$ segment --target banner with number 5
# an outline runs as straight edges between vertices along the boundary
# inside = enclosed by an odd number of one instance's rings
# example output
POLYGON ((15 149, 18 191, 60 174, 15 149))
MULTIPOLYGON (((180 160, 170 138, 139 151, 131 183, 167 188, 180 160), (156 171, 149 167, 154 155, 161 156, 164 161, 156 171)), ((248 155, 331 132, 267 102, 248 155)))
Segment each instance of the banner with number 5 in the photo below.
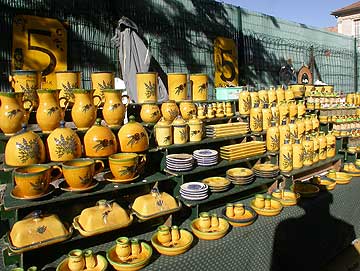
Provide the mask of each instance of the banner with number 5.
POLYGON ((55 71, 67 70, 67 31, 62 23, 56 19, 25 15, 16 15, 13 20, 13 37, 12 60, 12 70, 36 70, 42 72, 41 88, 56 88, 56 82, 55 71))
POLYGON ((215 78, 214 83, 215 87, 238 86, 238 64, 237 47, 234 40, 228 38, 222 37, 217 37, 214 42, 214 52, 215 74, 215 78))

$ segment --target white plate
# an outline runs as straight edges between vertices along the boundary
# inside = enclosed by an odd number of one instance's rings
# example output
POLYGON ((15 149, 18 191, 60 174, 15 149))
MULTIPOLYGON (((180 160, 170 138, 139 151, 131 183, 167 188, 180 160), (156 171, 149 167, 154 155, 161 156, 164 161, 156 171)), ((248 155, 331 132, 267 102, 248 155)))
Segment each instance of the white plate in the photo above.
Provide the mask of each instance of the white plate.
POLYGON ((189 200, 195 201, 199 200, 203 200, 209 197, 208 196, 208 195, 201 197, 188 197, 184 195, 181 195, 182 198, 189 200))
POLYGON ((200 182, 187 182, 189 183, 185 183, 180 186, 181 189, 187 191, 196 191, 200 192, 203 191, 207 191, 208 189, 208 185, 205 184, 200 182))
POLYGON ((198 150, 195 150, 193 153, 193 155, 200 157, 209 157, 216 156, 218 155, 218 151, 210 149, 202 149, 198 150))

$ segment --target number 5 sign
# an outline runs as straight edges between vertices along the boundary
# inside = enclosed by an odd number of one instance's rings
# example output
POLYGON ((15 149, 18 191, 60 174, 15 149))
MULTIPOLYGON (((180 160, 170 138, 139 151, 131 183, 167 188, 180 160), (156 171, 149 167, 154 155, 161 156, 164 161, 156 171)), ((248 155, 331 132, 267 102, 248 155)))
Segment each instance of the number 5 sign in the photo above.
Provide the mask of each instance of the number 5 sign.
POLYGON ((237 52, 237 48, 234 40, 222 37, 217 37, 214 42, 214 52, 215 74, 215 79, 214 83, 215 87, 234 86, 238 86, 238 67, 237 52))
POLYGON ((67 32, 63 25, 59 21, 55 19, 24 15, 18 15, 14 17, 13 26, 12 70, 36 70, 42 72, 42 77, 41 88, 56 88, 56 82, 55 71, 63 70, 67 70, 67 32))

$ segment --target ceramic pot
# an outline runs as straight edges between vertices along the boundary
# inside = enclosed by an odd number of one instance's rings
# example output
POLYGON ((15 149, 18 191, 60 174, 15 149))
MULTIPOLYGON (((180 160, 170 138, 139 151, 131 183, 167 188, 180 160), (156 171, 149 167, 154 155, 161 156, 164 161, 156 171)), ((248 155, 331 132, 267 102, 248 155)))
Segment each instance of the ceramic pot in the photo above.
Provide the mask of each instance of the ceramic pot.
POLYGON ((106 157, 117 152, 117 142, 116 137, 112 131, 107 127, 101 125, 101 118, 97 118, 95 123, 86 133, 84 137, 84 143, 85 155, 88 157, 106 157))
POLYGON ((223 103, 217 103, 216 110, 216 114, 214 115, 218 118, 222 118, 225 117, 224 108, 223 103))
POLYGON ((286 101, 294 100, 294 94, 292 88, 288 87, 290 88, 287 88, 284 92, 285 95, 284 96, 286 101))
POLYGON ((355 102, 355 94, 353 93, 348 93, 346 96, 346 103, 349 104, 354 104, 355 102))
POLYGON ((148 123, 156 123, 161 117, 160 109, 159 108, 157 104, 152 102, 147 102, 146 100, 146 102, 142 104, 140 114, 140 116, 143 122, 148 123))
POLYGON ((319 132, 318 141, 319 139, 319 160, 326 160, 327 156, 327 140, 324 132, 319 132))
POLYGON ((276 90, 277 102, 279 104, 283 101, 285 100, 285 91, 283 87, 282 86, 278 86, 276 90))
POLYGON ((155 134, 155 138, 158 145, 159 146, 168 146, 172 144, 173 142, 173 138, 172 131, 171 122, 167 121, 166 122, 164 118, 161 118, 154 127, 155 134))
POLYGON ((193 118, 188 121, 189 131, 189 141, 192 142, 198 142, 202 140, 204 128, 203 126, 203 122, 194 115, 193 114, 193 118))
POLYGON ((279 109, 276 103, 272 103, 272 107, 271 108, 273 120, 276 122, 276 125, 280 125, 281 121, 280 123, 280 114, 279 109))
POLYGON ((298 106, 297 106, 295 101, 294 100, 289 100, 288 102, 289 114, 289 118, 291 121, 292 117, 294 120, 297 116, 298 110, 298 106))
POLYGON ((269 105, 272 105, 272 103, 276 103, 277 101, 276 91, 274 87, 270 87, 270 89, 268 91, 268 99, 269 105))
POLYGON ((309 133, 308 134, 312 133, 313 127, 313 123, 310 117, 310 115, 305 115, 305 121, 304 119, 305 127, 305 133, 309 133))
POLYGON ((134 116, 130 116, 128 123, 122 126, 118 133, 118 138, 120 143, 121 151, 124 152, 142 152, 146 151, 149 147, 149 139, 148 134, 145 129, 140 123, 136 122, 134 116))
POLYGON ((207 107, 207 112, 206 117, 209 119, 211 119, 215 117, 215 111, 213 109, 212 104, 209 104, 207 107))
POLYGON ((134 238, 132 239, 131 240, 131 254, 133 257, 137 257, 141 252, 141 246, 139 240, 135 238, 134 238))
MULTIPOLYGON (((225 109, 225 113, 226 117, 232 117, 234 115, 232 106, 231 102, 226 102, 225 109)), ((270 111, 271 113, 271 110, 270 111)))
POLYGON ((97 71, 99 72, 95 72, 91 73, 91 79, 92 89, 94 89, 94 96, 102 98, 101 99, 101 103, 99 104, 103 105, 105 100, 105 98, 103 90, 106 89, 114 89, 115 87, 115 76, 114 72, 104 71, 97 71))
POLYGON ((9 76, 9 80, 14 91, 17 92, 23 93, 23 100, 28 102, 24 102, 24 108, 29 109, 30 107, 37 108, 38 106, 38 97, 36 91, 38 89, 41 87, 41 73, 37 71, 27 70, 13 70, 11 76, 9 76))
POLYGON ((272 116, 272 112, 270 108, 269 107, 268 103, 264 103, 262 111, 263 121, 263 122, 262 126, 264 131, 269 130, 267 129, 271 126, 272 116))
POLYGON ((336 139, 332 132, 330 132, 326 135, 327 145, 327 158, 331 158, 335 156, 336 154, 336 139))
POLYGON ((57 179, 61 176, 62 172, 61 168, 57 166, 52 166, 44 164, 34 164, 28 166, 16 168, 14 171, 13 176, 15 183, 20 195, 25 198, 29 198, 38 196, 42 195, 46 193, 49 187, 49 183, 57 179))
POLYGON ((178 226, 175 225, 171 227, 171 239, 174 243, 175 242, 179 241, 181 236, 180 235, 180 231, 178 226))
POLYGON ((92 269, 96 267, 97 263, 96 257, 95 256, 92 250, 90 249, 88 249, 84 251, 85 265, 87 270, 88 269, 92 269))
POLYGON ((296 138, 294 144, 292 144, 293 152, 293 169, 298 169, 303 167, 304 153, 304 148, 302 144, 298 138, 296 138))
POLYGON ((133 178, 140 173, 142 173, 140 171, 144 165, 146 161, 146 156, 144 155, 139 155, 135 153, 118 153, 110 156, 109 157, 109 163, 110 169, 112 173, 116 180, 127 180, 133 178))
POLYGON ((234 213, 235 217, 240 217, 244 215, 245 213, 245 211, 244 204, 240 203, 238 203, 234 205, 234 213))
POLYGON ((255 197, 254 206, 260 209, 263 209, 265 206, 265 199, 263 195, 259 194, 255 195, 255 197))
POLYGON ((188 140, 188 131, 187 124, 181 116, 180 115, 172 122, 173 132, 173 136, 174 144, 185 144, 188 140))
POLYGON ((11 137, 8 141, 5 147, 5 161, 6 165, 13 166, 27 166, 27 165, 44 163, 46 158, 45 151, 45 147, 39 135, 31 131, 26 131, 26 125, 24 125, 20 133, 11 137))
POLYGON ((215 214, 211 214, 210 219, 211 228, 217 229, 219 226, 219 219, 217 215, 218 214, 213 213, 215 214))
POLYGON ((174 100, 170 100, 162 103, 161 107, 161 111, 162 115, 166 121, 168 121, 172 122, 180 113, 179 109, 177 105, 174 100))
POLYGON ((225 213, 227 217, 231 218, 235 216, 234 209, 234 205, 230 203, 226 204, 226 213, 225 213))
POLYGON ((269 104, 268 92, 267 91, 262 89, 258 91, 259 101, 259 106, 260 108, 264 108, 264 104, 269 104))
POLYGON ((263 119, 262 110, 263 109, 259 108, 258 103, 255 103, 253 108, 251 108, 250 113, 250 130, 253 132, 261 132, 263 129, 263 119))
POLYGON ((208 97, 208 78, 207 74, 191 74, 190 76, 191 86, 192 100, 195 101, 207 101, 208 97))
POLYGON ((251 99, 250 92, 246 89, 244 90, 242 90, 239 95, 239 114, 242 116, 248 116, 250 115, 251 103, 251 99))
POLYGON ((73 89, 72 91, 75 97, 75 101, 73 106, 71 112, 72 119, 78 130, 86 130, 90 128, 94 123, 96 119, 97 112, 97 108, 101 102, 101 97, 97 96, 96 97, 100 99, 97 105, 94 105, 94 101, 95 95, 93 97, 94 90, 77 89, 73 89))
POLYGON ((85 266, 85 259, 84 259, 82 251, 79 249, 75 249, 71 251, 70 251, 68 255, 68 267, 70 271, 80 271, 84 270, 85 266))
POLYGON ((47 139, 47 144, 49 152, 50 160, 56 162, 61 162, 70 160, 81 157, 81 142, 79 137, 75 131, 70 128, 65 128, 65 121, 60 121, 60 127, 51 132, 47 139))
POLYGON ((289 140, 290 142, 290 130, 289 125, 287 125, 285 120, 283 120, 281 125, 279 127, 280 138, 279 136, 280 144, 281 147, 282 143, 283 145, 285 140, 289 140))
POLYGON ((158 227, 157 236, 158 241, 162 244, 166 244, 170 242, 171 242, 171 236, 170 229, 169 227, 165 225, 162 225, 158 227))
POLYGON ((318 131, 319 129, 319 121, 316 114, 311 114, 312 128, 313 131, 318 131))
POLYGON ((139 72, 136 74, 137 96, 137 101, 138 103, 142 103, 146 101, 157 102, 158 77, 158 76, 157 72, 139 72))
POLYGON ((125 95, 122 95, 121 90, 111 89, 104 89, 103 92, 105 101, 102 110, 102 114, 105 121, 109 127, 113 127, 115 128, 120 127, 124 120, 125 116, 126 108, 130 100, 129 96, 125 95), (125 97, 126 98, 126 102, 124 105, 123 101, 125 97))
POLYGON ((29 117, 30 113, 34 107, 31 106, 29 110, 25 111, 22 100, 23 94, 14 92, 0 92, 0 128, 5 135, 9 136, 13 135, 17 132, 20 131, 23 123, 27 124, 29 117))
POLYGON ((203 212, 199 214, 199 220, 198 224, 199 230, 205 232, 209 230, 211 226, 211 223, 210 216, 207 212, 203 212))
POLYGON ((288 125, 289 121, 289 108, 288 104, 284 101, 282 101, 283 102, 280 102, 279 107, 279 111, 280 123, 281 121, 281 124, 284 119, 288 125))
POLYGON ((289 85, 289 89, 293 92, 294 97, 297 98, 304 96, 305 89, 304 85, 300 84, 292 84, 294 85, 289 85))
POLYGON ((72 104, 74 103, 74 95, 72 91, 73 89, 77 89, 81 88, 81 72, 77 71, 57 71, 56 73, 55 71, 56 77, 56 88, 61 90, 60 91, 59 96, 60 99, 64 97, 66 99, 63 99, 60 103, 60 107, 65 107, 65 100, 72 104))
POLYGON ((196 114, 196 108, 195 104, 191 101, 189 100, 184 101, 180 102, 180 109, 181 115, 184 120, 188 120, 192 118, 192 115, 196 114))
POLYGON ((304 117, 306 112, 306 108, 303 100, 299 100, 297 106, 297 113, 298 117, 304 117))
POLYGON ((313 159, 313 163, 317 163, 319 160, 319 148, 320 146, 319 141, 317 135, 317 133, 313 133, 312 135, 312 139, 314 143, 313 159))
POLYGON ((201 120, 206 118, 206 114, 204 108, 205 107, 201 104, 200 103, 197 107, 197 115, 198 119, 202 119, 201 120))
POLYGON ((43 133, 49 133, 58 127, 60 122, 64 117, 64 110, 60 107, 59 100, 59 90, 39 90, 37 91, 39 99, 39 106, 36 112, 36 118, 37 122, 43 133))
POLYGON ((169 99, 177 102, 182 101, 187 99, 187 74, 185 73, 168 73, 168 85, 169 99))
POLYGON ((255 104, 258 104, 258 108, 260 103, 258 92, 257 92, 253 90, 254 91, 250 91, 251 104, 251 108, 254 108, 255 104))
POLYGON ((293 168, 293 154, 292 145, 291 145, 289 140, 287 139, 285 139, 284 144, 283 143, 280 147, 279 160, 279 166, 280 170, 284 172, 288 172, 292 170, 293 168))
POLYGON ((301 143, 303 141, 305 134, 305 123, 302 117, 298 117, 297 121, 296 119, 296 123, 298 130, 298 137, 301 143))
POLYGON ((116 254, 120 259, 129 257, 131 254, 131 247, 130 240, 126 237, 120 237, 116 239, 116 246, 115 250, 116 254))
POLYGON ((266 143, 267 151, 270 152, 276 152, 279 150, 280 146, 280 136, 279 127, 277 126, 276 125, 275 121, 271 121, 271 127, 268 128, 266 135, 266 143))
POLYGON ((303 141, 304 153, 304 163, 303 161, 304 166, 311 166, 313 163, 314 144, 314 143, 312 139, 311 139, 310 135, 307 134, 305 137, 305 140, 303 141))
POLYGON ((298 138, 298 127, 295 123, 295 119, 291 119, 290 124, 287 126, 289 126, 290 142, 292 144, 296 143, 295 142, 295 139, 298 138))

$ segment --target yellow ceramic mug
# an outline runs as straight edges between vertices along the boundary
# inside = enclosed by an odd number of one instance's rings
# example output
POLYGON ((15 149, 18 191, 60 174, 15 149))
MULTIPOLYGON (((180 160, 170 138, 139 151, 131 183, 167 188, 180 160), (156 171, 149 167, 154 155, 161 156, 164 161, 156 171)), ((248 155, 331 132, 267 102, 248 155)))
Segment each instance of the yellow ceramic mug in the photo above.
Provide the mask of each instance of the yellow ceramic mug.
POLYGON ((177 102, 179 101, 186 100, 187 96, 187 74, 183 73, 168 73, 168 85, 169 99, 177 102))
POLYGON ((77 158, 79 159, 74 159, 63 163, 62 166, 63 173, 65 180, 71 188, 78 189, 86 188, 90 186, 93 182, 93 177, 104 169, 104 163, 100 160, 95 160, 88 158, 77 158))
MULTIPOLYGON (((60 91, 59 98, 66 98, 67 102, 74 103, 74 95, 72 91, 73 89, 77 89, 81 88, 81 72, 77 71, 57 71, 56 74, 56 88, 61 90, 60 91)), ((60 101, 60 103, 61 107, 65 107, 66 103, 64 101, 60 101)))
POLYGON ((208 76, 205 74, 191 74, 190 76, 191 86, 192 92, 191 90, 192 96, 192 100, 195 101, 206 101, 208 98, 208 76))
POLYGON ((102 104, 105 102, 103 90, 106 89, 114 89, 115 87, 115 76, 114 72, 110 72, 100 71, 99 72, 95 72, 91 73, 91 77, 92 89, 94 89, 94 96, 100 96, 102 100, 102 104))
POLYGON ((62 172, 60 167, 56 166, 52 166, 44 164, 35 164, 27 166, 18 168, 14 170, 13 175, 14 180, 17 188, 19 196, 26 198, 36 197, 44 194, 48 189, 50 182, 60 177, 62 172))
POLYGON ((157 102, 157 98, 158 78, 158 74, 155 72, 138 72, 136 75, 137 93, 138 103, 142 103, 146 101, 153 102, 157 102))
POLYGON ((145 163, 146 159, 146 155, 139 155, 135 153, 116 153, 118 154, 114 154, 109 157, 109 163, 110 169, 113 175, 116 180, 125 180, 130 179, 134 177, 139 173, 140 169, 145 163))

